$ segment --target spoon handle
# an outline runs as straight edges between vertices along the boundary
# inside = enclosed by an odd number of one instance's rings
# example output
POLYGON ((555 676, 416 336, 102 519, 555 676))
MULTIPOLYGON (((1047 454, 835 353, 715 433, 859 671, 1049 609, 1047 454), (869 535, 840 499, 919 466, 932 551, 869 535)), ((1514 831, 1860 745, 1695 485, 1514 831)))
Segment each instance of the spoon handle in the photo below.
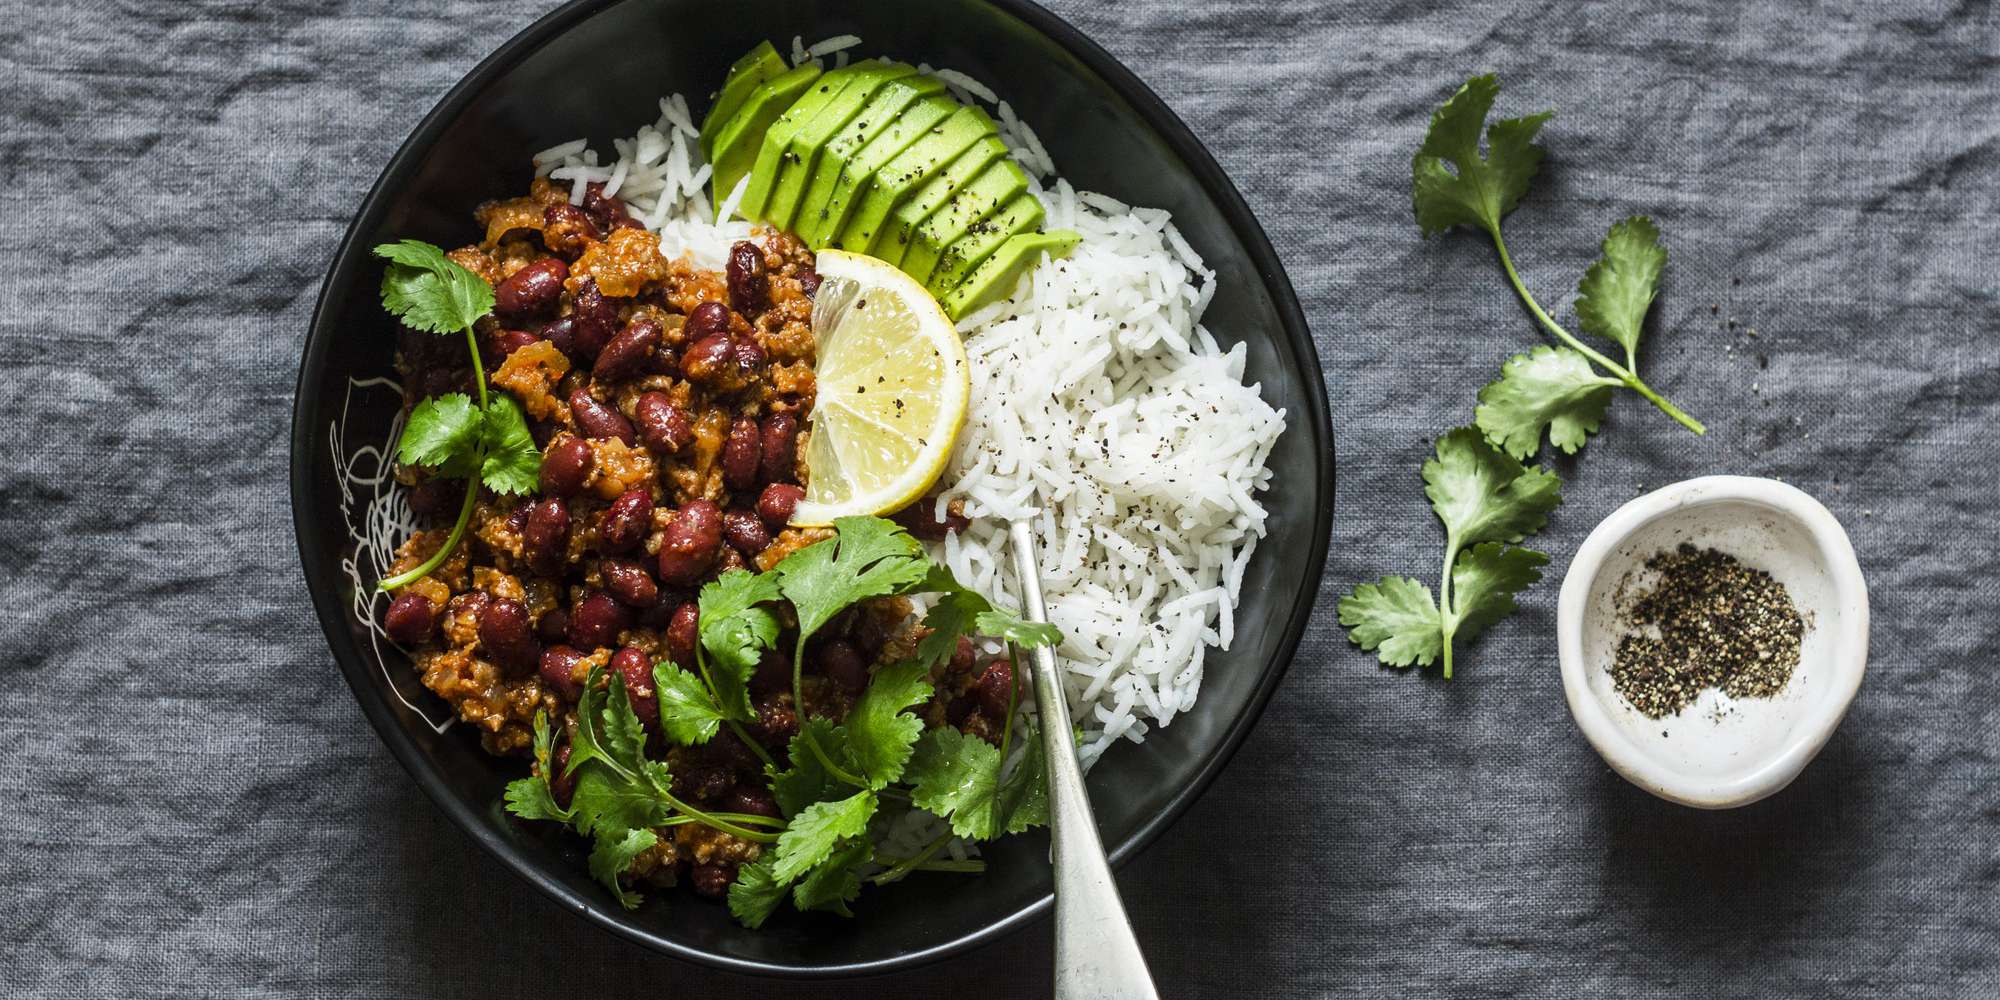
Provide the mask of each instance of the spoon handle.
MULTIPOLYGON (((1066 697, 1052 646, 1031 649, 1034 690, 1047 762, 1056 912, 1055 1000, 1156 1000, 1158 996, 1119 896, 1099 836, 1076 754, 1066 697)), ((1030 528, 1018 520, 1009 527, 1025 618, 1034 622, 1047 622, 1030 528)))

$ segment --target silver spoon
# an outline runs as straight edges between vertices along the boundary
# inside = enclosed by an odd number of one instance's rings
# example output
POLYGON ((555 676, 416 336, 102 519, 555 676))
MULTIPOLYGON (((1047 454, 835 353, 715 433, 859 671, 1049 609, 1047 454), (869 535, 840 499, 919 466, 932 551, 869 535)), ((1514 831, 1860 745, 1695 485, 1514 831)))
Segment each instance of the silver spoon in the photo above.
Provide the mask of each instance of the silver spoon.
MULTIPOLYGON (((1031 650, 1034 689, 1047 763, 1056 917, 1055 1000, 1157 1000, 1158 995, 1124 909, 1101 843, 1076 753, 1065 693, 1052 647, 1044 646, 1031 650)), ((1029 527, 1024 521, 1010 524, 1010 535, 1025 618, 1036 623, 1048 621, 1029 527)))

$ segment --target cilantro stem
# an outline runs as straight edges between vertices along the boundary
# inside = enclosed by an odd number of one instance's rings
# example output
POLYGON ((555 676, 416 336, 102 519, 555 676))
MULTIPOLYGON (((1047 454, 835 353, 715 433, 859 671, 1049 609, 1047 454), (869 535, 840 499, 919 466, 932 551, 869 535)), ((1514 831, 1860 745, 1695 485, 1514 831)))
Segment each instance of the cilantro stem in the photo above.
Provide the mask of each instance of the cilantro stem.
MULTIPOLYGON (((723 720, 737 738, 752 750, 768 769, 776 770, 775 761, 759 742, 753 739, 738 721, 725 716, 723 720)), ((696 642, 696 662, 702 681, 706 686, 710 698, 717 706, 721 706, 721 699, 712 678, 701 643, 696 642)))
POLYGON ((801 629, 795 648, 793 671, 794 708, 799 724, 799 733, 807 747, 829 775, 846 784, 860 788, 868 788, 870 783, 838 766, 819 745, 806 724, 807 716, 802 695, 802 672, 804 647, 808 634, 801 629))
POLYGON ((1461 545, 1457 532, 1449 529, 1438 591, 1438 597, 1442 638, 1442 674, 1445 680, 1452 679, 1453 659, 1453 640, 1458 619, 1452 605, 1451 583, 1453 567, 1461 545))
MULTIPOLYGON (((377 589, 384 591, 393 591, 426 576, 444 563, 455 549, 465 533, 478 496, 480 484, 476 473, 467 479, 465 494, 455 521, 446 539, 436 552, 417 567, 378 582, 377 589)), ((485 411, 489 402, 485 376, 473 326, 464 329, 481 411, 485 411)), ((471 464, 476 471, 485 464, 486 446, 483 440, 475 448, 471 464)))
MULTIPOLYGON (((1498 225, 1485 227, 1495 246, 1502 266, 1515 291, 1537 320, 1559 340, 1609 372, 1620 382, 1645 398, 1667 415, 1697 435, 1706 434, 1705 426, 1659 394, 1635 374, 1636 361, 1629 348, 1627 353, 1631 368, 1621 365, 1585 344, 1556 322, 1543 308, 1526 287, 1517 270, 1498 225)), ((1447 673, 1449 677, 1449 648, 1447 644, 1447 673)))
POLYGON ((927 863, 948 843, 952 836, 949 831, 938 837, 912 857, 898 860, 881 859, 892 863, 888 871, 876 874, 870 881, 878 885, 887 884, 901 879, 911 871, 927 863))

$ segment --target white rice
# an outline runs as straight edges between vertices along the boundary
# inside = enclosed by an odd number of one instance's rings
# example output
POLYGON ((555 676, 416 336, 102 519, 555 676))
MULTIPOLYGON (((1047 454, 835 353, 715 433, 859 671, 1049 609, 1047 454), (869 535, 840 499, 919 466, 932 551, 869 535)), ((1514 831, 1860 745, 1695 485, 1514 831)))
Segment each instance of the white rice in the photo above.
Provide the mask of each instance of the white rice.
MULTIPOLYGON (((959 322, 972 365, 971 411, 936 502, 962 501, 973 527, 934 547, 934 554, 964 582, 1007 604, 1016 594, 1005 526, 1010 518, 1034 523, 1049 615, 1066 635, 1060 651, 1086 766, 1118 739, 1139 740, 1195 703, 1209 647, 1228 648, 1245 567, 1265 526, 1258 493, 1270 484, 1267 461, 1285 418, 1244 381, 1244 347, 1222 350, 1200 321, 1216 280, 1162 210, 1131 207, 1105 195, 1077 191, 1061 178, 1038 136, 991 88, 960 72, 924 67, 962 97, 985 103, 1047 209, 1046 227, 1074 229, 1083 239, 1067 260, 1045 261, 1009 295, 959 322)), ((661 119, 616 145, 617 162, 603 167, 584 139, 553 146, 534 157, 538 173, 571 183, 574 201, 592 180, 615 186, 637 218, 661 235, 663 253, 719 268, 729 245, 753 229, 733 215, 745 187, 740 182, 713 212, 704 189, 709 176, 685 100, 676 94, 661 101, 661 119)), ((812 44, 791 40, 794 62, 845 56, 861 39, 845 35, 812 44)), ((912 826, 908 841, 915 846, 931 834, 912 826)))

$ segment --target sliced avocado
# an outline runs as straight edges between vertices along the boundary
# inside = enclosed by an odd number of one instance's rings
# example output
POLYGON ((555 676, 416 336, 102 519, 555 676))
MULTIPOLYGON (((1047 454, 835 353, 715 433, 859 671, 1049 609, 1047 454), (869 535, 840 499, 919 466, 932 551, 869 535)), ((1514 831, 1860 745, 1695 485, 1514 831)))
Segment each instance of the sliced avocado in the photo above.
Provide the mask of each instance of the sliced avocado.
POLYGON ((824 246, 829 233, 837 233, 842 220, 832 215, 831 202, 837 188, 858 169, 857 154, 875 139, 892 129, 908 131, 902 119, 918 116, 917 103, 945 92, 945 84, 929 76, 911 76, 887 82, 830 142, 816 162, 813 174, 800 200, 795 227, 798 236, 814 249, 824 246))
POLYGON ((914 67, 899 62, 878 65, 857 75, 839 95, 822 106, 812 119, 794 133, 780 163, 779 174, 763 211, 764 220, 780 229, 796 232, 799 209, 822 153, 846 127, 855 121, 874 95, 890 82, 916 73, 914 67))
POLYGON ((905 256, 915 244, 919 227, 957 193, 996 161, 1006 157, 1005 144, 995 135, 988 135, 977 140, 921 186, 898 204, 873 239, 867 253, 900 267, 905 256))
POLYGON ((785 73, 789 67, 769 41, 764 41, 734 63, 700 126, 701 143, 704 153, 713 159, 714 141, 719 127, 729 121, 758 86, 785 73))
POLYGON ((794 134, 812 120, 825 105, 839 96, 858 75, 879 68, 882 64, 875 60, 865 60, 821 74, 814 83, 774 120, 763 134, 749 172, 750 181, 737 213, 747 219, 762 219, 772 189, 778 177, 780 165, 794 134))
POLYGON ((919 226, 899 267, 922 284, 927 282, 947 249, 960 240, 978 223, 992 215, 1002 206, 1027 189, 1027 176, 1011 158, 1001 157, 965 186, 919 226))
POLYGON ((1077 233, 1065 229, 1041 233, 1024 233, 1008 238, 998 249, 972 268, 963 280, 939 300, 951 317, 956 319, 1012 292, 1021 275, 1040 260, 1044 252, 1052 257, 1061 257, 1070 252, 1081 239, 1077 233))
POLYGON ((709 160, 713 165, 715 201, 719 204, 751 168, 767 131, 780 116, 800 98, 821 74, 818 68, 808 62, 754 88, 734 115, 718 127, 709 160))
POLYGON ((954 110, 943 120, 931 126, 911 144, 876 170, 872 184, 851 198, 855 202, 833 245, 858 252, 869 252, 879 232, 887 225, 891 213, 980 139, 996 134, 992 120, 978 107, 960 106, 951 100, 954 110))
POLYGON ((926 284, 933 294, 940 297, 958 284, 971 270, 999 248, 1009 237, 1037 230, 1044 217, 1043 206, 1033 193, 1024 190, 991 215, 973 224, 964 236, 949 246, 940 257, 926 284))

